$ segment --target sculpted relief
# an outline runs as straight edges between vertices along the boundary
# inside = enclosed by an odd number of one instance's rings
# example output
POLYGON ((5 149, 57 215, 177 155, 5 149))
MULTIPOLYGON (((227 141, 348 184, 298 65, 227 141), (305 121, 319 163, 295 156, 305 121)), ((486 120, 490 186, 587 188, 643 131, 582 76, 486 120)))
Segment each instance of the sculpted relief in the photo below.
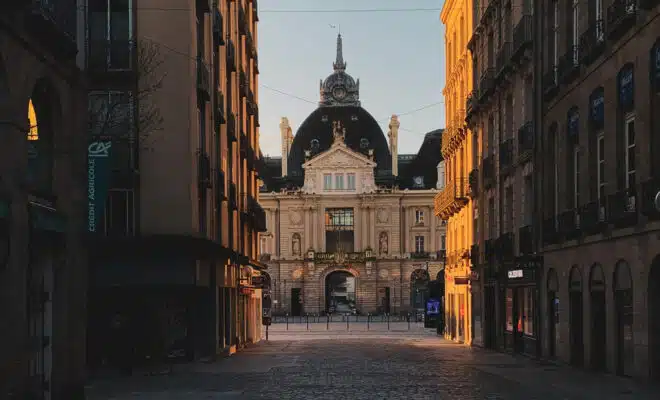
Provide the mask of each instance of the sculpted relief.
POLYGON ((384 208, 379 208, 377 214, 377 219, 378 223, 384 224, 389 222, 389 211, 384 208))
POLYGON ((388 254, 388 236, 387 232, 381 232, 379 236, 379 254, 384 255, 384 254, 388 254))
POLYGON ((292 210, 289 214, 289 219, 292 225, 295 226, 299 226, 302 222, 302 217, 299 211, 292 210))
POLYGON ((292 237, 291 243, 292 245, 292 255, 295 256, 300 256, 301 254, 301 238, 300 234, 296 233, 294 233, 292 237))

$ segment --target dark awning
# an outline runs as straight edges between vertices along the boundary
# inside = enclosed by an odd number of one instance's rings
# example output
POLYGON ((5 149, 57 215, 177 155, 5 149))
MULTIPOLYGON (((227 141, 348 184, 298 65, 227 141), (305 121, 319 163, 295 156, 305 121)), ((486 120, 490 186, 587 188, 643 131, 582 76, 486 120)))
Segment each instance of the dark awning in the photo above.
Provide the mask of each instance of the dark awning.
POLYGON ((268 269, 268 266, 264 264, 254 260, 250 260, 248 264, 250 266, 255 269, 262 271, 264 271, 268 269))
POLYGON ((191 259, 204 259, 224 257, 228 258, 233 257, 233 251, 224 247, 220 244, 207 238, 197 237, 192 235, 178 234, 151 234, 123 237, 112 237, 91 234, 88 238, 88 251, 91 256, 111 258, 149 257, 155 255, 185 257, 191 259))

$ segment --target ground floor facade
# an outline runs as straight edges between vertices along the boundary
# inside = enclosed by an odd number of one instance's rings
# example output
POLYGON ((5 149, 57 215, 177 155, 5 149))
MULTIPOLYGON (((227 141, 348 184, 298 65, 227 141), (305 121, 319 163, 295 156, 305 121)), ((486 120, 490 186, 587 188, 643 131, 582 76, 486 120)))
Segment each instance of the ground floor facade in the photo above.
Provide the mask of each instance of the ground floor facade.
POLYGON ((464 265, 446 269, 444 274, 445 280, 444 312, 445 320, 445 329, 444 334, 446 339, 455 341, 460 343, 471 344, 473 337, 473 325, 472 321, 473 301, 471 294, 471 284, 469 268, 464 265))
POLYGON ((327 313, 388 314, 408 313, 417 310, 423 312, 428 294, 428 283, 438 275, 443 266, 432 260, 381 260, 334 264, 280 260, 268 262, 268 273, 271 284, 272 310, 274 314, 288 314, 292 316, 327 313))

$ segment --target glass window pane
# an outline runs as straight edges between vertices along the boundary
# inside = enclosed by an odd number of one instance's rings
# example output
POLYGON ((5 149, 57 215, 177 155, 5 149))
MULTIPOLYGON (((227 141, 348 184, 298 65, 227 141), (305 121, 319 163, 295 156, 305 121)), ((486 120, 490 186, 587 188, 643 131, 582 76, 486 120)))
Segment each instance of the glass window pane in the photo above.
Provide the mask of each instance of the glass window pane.
POLYGON ((628 146, 631 146, 635 144, 635 123, 634 119, 627 122, 627 131, 628 143, 627 141, 628 146))

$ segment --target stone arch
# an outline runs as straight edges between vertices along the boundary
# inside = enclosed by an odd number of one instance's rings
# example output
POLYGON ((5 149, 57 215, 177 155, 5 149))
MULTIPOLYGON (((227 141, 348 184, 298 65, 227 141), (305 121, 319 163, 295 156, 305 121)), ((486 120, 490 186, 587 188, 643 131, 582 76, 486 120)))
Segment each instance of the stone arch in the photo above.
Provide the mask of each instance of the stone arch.
POLYGON ((569 291, 573 292, 582 291, 582 275, 580 270, 578 266, 574 264, 571 268, 569 275, 569 291))
POLYGON ((621 259, 616 263, 615 268, 613 275, 613 283, 612 288, 614 291, 627 290, 632 290, 633 288, 632 276, 629 264, 625 260, 621 259))
POLYGON ((648 292, 647 299, 648 319, 649 323, 648 332, 650 364, 650 377, 656 381, 660 380, 660 253, 653 258, 650 268, 648 278, 648 292))
POLYGON ((436 280, 444 282, 444 277, 445 273, 443 268, 442 270, 438 271, 436 275, 436 280))
POLYGON ((329 310, 328 285, 328 280, 333 274, 342 273, 350 275, 354 278, 355 294, 355 306, 358 312, 360 308, 359 287, 360 275, 357 269, 352 267, 336 266, 329 266, 321 272, 319 285, 321 289, 319 298, 320 300, 319 309, 328 312, 329 310))
POLYGON ((596 291, 604 291, 606 286, 605 277, 602 266, 598 262, 592 265, 590 271, 589 284, 589 288, 591 292, 596 291))

